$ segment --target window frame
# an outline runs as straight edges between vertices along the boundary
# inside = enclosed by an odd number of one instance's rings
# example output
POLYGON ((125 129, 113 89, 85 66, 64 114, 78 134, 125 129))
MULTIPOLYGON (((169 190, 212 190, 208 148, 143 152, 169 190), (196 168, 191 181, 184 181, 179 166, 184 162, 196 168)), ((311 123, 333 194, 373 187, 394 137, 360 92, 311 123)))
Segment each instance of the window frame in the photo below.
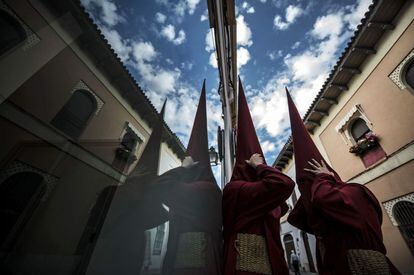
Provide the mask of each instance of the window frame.
POLYGON ((55 115, 50 122, 51 125, 56 129, 67 137, 74 140, 78 140, 83 134, 95 115, 96 115, 98 108, 98 102, 95 97, 93 93, 86 89, 85 89, 80 88, 73 91, 70 96, 55 115), (57 120, 58 115, 61 114, 61 113, 66 106, 75 95, 77 93, 82 93, 89 97, 89 98, 93 103, 94 107, 92 111, 90 112, 89 116, 84 122, 82 127, 77 135, 73 135, 73 136, 67 133, 60 128, 55 125, 54 122, 56 118, 57 120))

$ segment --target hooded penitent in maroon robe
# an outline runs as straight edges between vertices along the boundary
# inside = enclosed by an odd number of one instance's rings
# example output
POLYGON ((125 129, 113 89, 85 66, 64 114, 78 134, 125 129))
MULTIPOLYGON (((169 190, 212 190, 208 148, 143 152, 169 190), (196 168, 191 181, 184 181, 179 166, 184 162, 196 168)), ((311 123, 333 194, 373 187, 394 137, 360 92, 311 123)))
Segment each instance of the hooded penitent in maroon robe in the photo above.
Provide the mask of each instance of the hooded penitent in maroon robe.
POLYGON ((288 101, 295 157, 296 179, 301 195, 294 208, 288 218, 289 223, 307 232, 315 235, 317 239, 317 248, 316 252, 319 274, 339 275, 344 274, 400 274, 385 256, 386 252, 383 242, 381 229, 382 215, 380 204, 370 190, 363 185, 351 183, 344 183, 333 169, 328 165, 328 169, 335 175, 321 174, 316 175, 303 169, 306 168, 312 169, 308 163, 312 158, 320 163, 323 159, 307 131, 289 93, 287 92, 288 101))
POLYGON ((165 108, 165 102, 158 119, 154 124, 153 130, 137 164, 124 184, 120 186, 109 186, 102 191, 95 206, 92 210, 90 218, 78 247, 83 249, 84 256, 78 269, 79 273, 96 274, 140 274, 144 257, 146 241, 145 231, 166 222, 168 218, 168 212, 163 208, 158 189, 152 183, 157 177, 160 158, 160 149, 164 125, 163 120, 165 108))
POLYGON ((163 203, 169 207, 169 232, 167 249, 163 265, 163 274, 192 275, 212 275, 221 274, 222 262, 221 256, 222 246, 221 190, 217 185, 211 170, 208 146, 205 82, 203 86, 195 119, 187 150, 187 156, 191 156, 197 164, 189 167, 179 167, 171 170, 160 176, 154 183, 160 186, 166 186, 167 188, 160 187, 165 191, 163 203))
POLYGON ((287 209, 285 202, 292 192, 295 183, 288 177, 275 168, 263 164, 254 169, 245 162, 255 153, 263 155, 252 121, 242 86, 241 81, 239 81, 238 119, 237 136, 236 162, 231 180, 225 187, 223 193, 223 219, 224 241, 224 274, 228 275, 237 274, 270 274, 285 275, 290 274, 284 257, 284 253, 280 238, 280 217, 286 213, 287 209))

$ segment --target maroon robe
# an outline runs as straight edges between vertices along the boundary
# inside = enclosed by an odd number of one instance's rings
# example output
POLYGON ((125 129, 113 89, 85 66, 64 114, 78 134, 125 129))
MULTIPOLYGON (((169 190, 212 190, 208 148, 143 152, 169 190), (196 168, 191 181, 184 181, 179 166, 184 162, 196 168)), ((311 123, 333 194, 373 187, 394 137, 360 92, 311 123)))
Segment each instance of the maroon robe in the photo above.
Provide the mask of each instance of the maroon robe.
POLYGON ((237 137, 236 163, 231 180, 225 187, 223 191, 223 219, 224 241, 224 274, 228 275, 235 274, 258 274, 251 272, 237 270, 237 262, 238 252, 235 246, 238 234, 254 234, 264 238, 272 274, 284 275, 290 274, 284 257, 284 253, 280 238, 280 217, 286 213, 287 209, 286 200, 290 195, 294 187, 294 182, 287 176, 276 169, 263 164, 254 169, 244 162, 255 153, 263 154, 255 132, 242 86, 239 81, 238 124, 237 137))
MULTIPOLYGON (((317 248, 316 255, 319 274, 351 274, 348 266, 347 257, 348 250, 355 249, 374 250, 386 254, 381 231, 382 215, 380 204, 370 190, 364 186, 359 184, 342 182, 338 174, 328 165, 328 169, 335 175, 323 174, 316 175, 303 169, 306 168, 314 169, 307 162, 314 158, 320 163, 323 158, 309 135, 306 129, 289 93, 287 93, 294 148, 296 171, 296 178, 301 195, 294 208, 288 218, 288 222, 302 230, 316 236, 317 240, 317 248)), ((387 259, 392 274, 400 274, 391 262, 387 259)))
POLYGON ((168 188, 162 188, 164 193, 164 202, 169 208, 170 213, 169 218, 169 233, 167 250, 163 265, 163 274, 198 274, 208 275, 221 274, 221 229, 222 225, 220 212, 221 208, 221 192, 217 185, 208 180, 198 180, 194 181, 194 178, 203 168, 201 166, 188 168, 179 167, 171 170, 159 177, 155 184, 159 184, 168 185, 168 188), (178 251, 179 241, 180 234, 187 232, 203 232, 206 240, 204 252, 205 254, 205 266, 197 268, 176 268, 175 263, 178 251))
POLYGON ((267 250, 273 274, 289 274, 288 268, 284 257, 284 253, 279 234, 280 230, 280 217, 286 213, 288 207, 284 203, 291 194, 294 184, 290 178, 274 168, 264 165, 258 165, 256 172, 256 181, 233 180, 226 185, 223 192, 223 202, 224 250, 224 274, 228 275, 233 274, 256 274, 236 270, 237 252, 235 246, 235 242, 238 233, 245 233, 263 236, 266 240, 267 250))
POLYGON ((205 82, 204 82, 187 150, 187 156, 191 156, 197 164, 187 168, 181 167, 171 170, 159 178, 159 181, 163 181, 169 183, 168 193, 166 193, 164 202, 170 208, 170 226, 167 250, 163 266, 163 274, 215 275, 221 274, 222 265, 221 262, 222 246, 221 235, 222 222, 221 213, 221 202, 222 198, 221 191, 215 181, 211 168, 208 147, 205 82), (203 234, 203 253, 202 261, 205 266, 184 268, 176 266, 177 258, 177 253, 183 249, 180 246, 180 238, 187 233, 203 234))

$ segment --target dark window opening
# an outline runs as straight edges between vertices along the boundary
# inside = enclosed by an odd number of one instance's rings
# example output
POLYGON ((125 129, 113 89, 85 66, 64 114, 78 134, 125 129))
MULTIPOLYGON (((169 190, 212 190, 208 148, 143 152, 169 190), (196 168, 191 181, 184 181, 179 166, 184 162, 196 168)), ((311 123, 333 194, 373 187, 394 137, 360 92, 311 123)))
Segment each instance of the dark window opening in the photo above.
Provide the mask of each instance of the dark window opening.
POLYGON ((0 34, 1 32, 0 39, 0 55, 11 49, 26 39, 26 34, 23 28, 19 22, 11 15, 5 11, 0 10, 0 34))
POLYGON ((135 150, 135 149, 139 141, 139 139, 136 134, 130 131, 127 131, 123 137, 121 143, 122 147, 130 152, 136 151, 135 150))
POLYGON ((365 133, 366 134, 371 131, 370 130, 364 120, 360 118, 357 118, 353 123, 351 127, 351 134, 354 139, 356 142, 361 139, 365 137, 365 133))
POLYGON ((6 241, 9 243, 14 241, 14 237, 17 237, 19 233, 23 228, 25 223, 27 222, 34 210, 35 206, 38 202, 41 194, 43 190, 42 185, 43 177, 37 173, 31 172, 21 172, 11 176, 0 184, 0 219, 2 224, 0 228, 0 245, 4 245, 6 241))
POLYGON ((414 203, 407 201, 400 201, 395 204, 393 208, 394 217, 398 225, 400 231, 410 250, 413 256, 414 254, 414 203))
POLYGON ((73 94, 69 100, 58 113, 52 121, 51 124, 69 136, 73 138, 78 138, 81 134, 86 126, 88 121, 96 110, 97 104, 95 98, 88 92, 84 90, 76 90, 73 94))
POLYGON ((406 82, 410 88, 414 90, 414 61, 411 61, 410 66, 409 64, 407 71, 406 69, 405 78, 406 82))

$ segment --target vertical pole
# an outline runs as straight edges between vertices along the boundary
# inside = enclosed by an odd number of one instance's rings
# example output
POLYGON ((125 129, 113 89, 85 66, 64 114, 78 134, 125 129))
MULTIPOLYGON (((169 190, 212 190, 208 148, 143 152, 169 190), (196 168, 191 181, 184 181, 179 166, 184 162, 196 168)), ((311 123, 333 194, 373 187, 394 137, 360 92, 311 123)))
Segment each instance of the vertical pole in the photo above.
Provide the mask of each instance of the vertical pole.
POLYGON ((229 79, 229 73, 230 73, 227 69, 227 62, 228 58, 227 54, 225 40, 226 42, 225 25, 223 21, 224 16, 222 6, 222 0, 216 0, 215 3, 217 11, 217 34, 221 39, 217 39, 218 43, 217 48, 218 54, 223 58, 219 58, 218 62, 220 62, 219 67, 221 67, 222 81, 222 93, 223 104, 224 126, 224 159, 222 169, 224 169, 224 177, 222 177, 222 188, 230 179, 232 174, 233 164, 233 157, 232 153, 233 141, 231 114, 229 99, 230 90, 229 79))

